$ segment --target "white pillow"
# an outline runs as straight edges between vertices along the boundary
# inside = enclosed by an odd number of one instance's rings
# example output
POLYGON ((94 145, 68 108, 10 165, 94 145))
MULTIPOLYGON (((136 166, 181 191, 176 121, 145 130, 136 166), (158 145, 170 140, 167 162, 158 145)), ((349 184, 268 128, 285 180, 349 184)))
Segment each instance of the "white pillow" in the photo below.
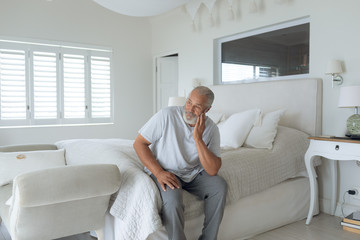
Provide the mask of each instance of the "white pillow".
POLYGON ((65 158, 64 149, 58 150, 31 151, 25 152, 0 152, 0 186, 2 186, 12 182, 15 177, 20 174, 37 170, 53 167, 61 166, 65 166, 65 158))
POLYGON ((251 130, 245 142, 245 146, 257 148, 261 148, 272 149, 273 145, 273 142, 277 133, 278 122, 280 121, 281 117, 284 113, 286 109, 282 109, 275 111, 264 114, 262 117, 260 126, 254 126, 251 130))
POLYGON ((207 116, 216 124, 217 124, 225 120, 225 114, 220 112, 210 110, 210 111, 206 113, 207 116))
POLYGON ((99 163, 116 164, 119 166, 121 164, 134 164, 142 169, 143 169, 143 165, 138 158, 133 148, 133 141, 124 139, 73 139, 69 140, 65 140, 54 143, 59 148, 65 149, 66 161, 67 165, 95 164, 99 163))
POLYGON ((242 146, 250 131, 254 124, 260 116, 261 110, 259 109, 252 109, 243 112, 237 113, 232 115, 226 120, 218 125, 220 133, 220 146, 223 148, 237 148, 242 146))

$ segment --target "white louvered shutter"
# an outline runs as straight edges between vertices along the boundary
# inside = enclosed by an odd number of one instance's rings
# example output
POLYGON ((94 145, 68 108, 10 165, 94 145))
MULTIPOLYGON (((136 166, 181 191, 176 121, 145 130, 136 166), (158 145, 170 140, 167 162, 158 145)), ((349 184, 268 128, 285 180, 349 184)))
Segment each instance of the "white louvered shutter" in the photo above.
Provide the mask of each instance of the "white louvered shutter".
POLYGON ((81 118, 85 118, 85 109, 86 105, 85 100, 85 57, 81 55, 64 54, 63 57, 64 91, 64 118, 68 119, 81 118))
POLYGON ((27 115, 26 81, 25 51, 21 50, 16 50, 0 49, 0 115, 0 120, 13 120, 26 119, 27 115))
POLYGON ((113 92, 111 68, 112 57, 112 50, 107 48, 99 48, 91 46, 85 46, 57 43, 11 40, 0 38, 0 126, 64 125, 71 124, 87 124, 110 123, 114 120, 113 115, 113 92))
POLYGON ((42 52, 33 52, 33 80, 34 114, 34 119, 56 119, 57 117, 57 57, 56 53, 42 52))
POLYGON ((111 115, 111 95, 110 72, 110 58, 104 57, 98 57, 92 56, 91 59, 91 112, 92 118, 109 118, 111 115))

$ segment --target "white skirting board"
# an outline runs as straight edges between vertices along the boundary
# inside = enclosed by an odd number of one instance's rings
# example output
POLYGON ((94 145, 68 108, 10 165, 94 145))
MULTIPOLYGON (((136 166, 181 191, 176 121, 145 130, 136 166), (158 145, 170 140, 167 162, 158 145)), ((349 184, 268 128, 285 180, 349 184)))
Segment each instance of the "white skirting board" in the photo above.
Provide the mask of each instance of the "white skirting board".
MULTIPOLYGON (((347 197, 345 200, 345 203, 339 201, 343 201, 343 199, 338 199, 336 206, 335 216, 342 217, 344 217, 360 209, 359 205, 357 205, 356 203, 354 204, 353 205, 350 199, 349 201, 347 197), (342 207, 343 209, 343 210, 341 209, 342 207), (343 214, 344 212, 344 216, 343 214)), ((320 197, 319 204, 320 211, 328 214, 331 215, 331 199, 321 198, 320 197)))
MULTIPOLYGON (((235 203, 227 206, 224 213, 224 217, 219 232, 218 239, 235 240, 244 239, 293 222, 301 220, 307 217, 309 207, 310 189, 308 179, 303 177, 288 180, 269 189, 250 196, 246 197, 235 203)), ((185 222, 185 230, 188 240, 194 240, 199 237, 202 227, 204 215, 197 218, 189 220, 185 222)), ((105 235, 105 239, 110 240, 119 240, 116 236, 120 233, 121 229, 117 228, 116 226, 120 219, 116 219, 108 213, 106 217, 105 235)), ((162 229, 150 235, 146 240, 166 240, 167 236, 164 227, 162 229)), ((316 211, 318 214, 318 207, 316 211)))

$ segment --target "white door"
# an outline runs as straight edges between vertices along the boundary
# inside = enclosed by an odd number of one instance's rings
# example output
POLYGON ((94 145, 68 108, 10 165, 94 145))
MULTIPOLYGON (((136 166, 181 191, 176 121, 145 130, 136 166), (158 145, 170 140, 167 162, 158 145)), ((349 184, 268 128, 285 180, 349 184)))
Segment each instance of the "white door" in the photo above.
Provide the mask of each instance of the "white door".
POLYGON ((156 82, 157 86, 157 111, 169 105, 168 104, 169 97, 178 96, 178 56, 166 56, 157 58, 157 74, 156 72, 157 80, 156 82))

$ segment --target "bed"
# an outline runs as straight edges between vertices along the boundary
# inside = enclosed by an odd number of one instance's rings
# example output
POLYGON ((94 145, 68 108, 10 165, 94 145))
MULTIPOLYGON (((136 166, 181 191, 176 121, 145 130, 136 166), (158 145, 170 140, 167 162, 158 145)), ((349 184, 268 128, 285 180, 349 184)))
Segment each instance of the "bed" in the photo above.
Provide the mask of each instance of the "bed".
MULTIPOLYGON (((259 107, 263 112, 271 112, 278 109, 287 109, 279 122, 279 130, 272 150, 241 148, 240 150, 224 152, 222 155, 224 168, 227 164, 226 158, 236 152, 245 156, 238 163, 240 167, 248 167, 245 173, 253 172, 256 176, 246 175, 239 179, 244 182, 248 180, 249 188, 239 188, 242 193, 240 199, 234 202, 232 196, 228 196, 228 201, 225 211, 223 221, 220 227, 218 239, 230 240, 235 239, 245 239, 255 235, 305 218, 309 208, 309 183, 305 173, 298 172, 294 174, 299 169, 305 170, 304 165, 298 166, 297 170, 294 169, 293 176, 286 180, 276 178, 270 187, 263 189, 264 185, 254 185, 251 181, 260 180, 264 181, 261 176, 265 174, 263 170, 271 168, 263 161, 245 163, 247 154, 268 154, 276 152, 277 148, 284 149, 276 144, 285 144, 281 138, 289 138, 292 131, 296 134, 298 139, 291 139, 299 144, 305 144, 305 150, 308 142, 303 143, 301 133, 312 135, 321 135, 322 107, 322 79, 295 79, 234 85, 219 85, 211 87, 215 94, 215 100, 212 110, 225 113, 227 117, 235 113, 259 107), (252 167, 259 169, 253 171, 252 167)), ((203 215, 186 220, 185 228, 188 239, 197 239, 202 228, 203 215)), ((151 235, 148 239, 167 239, 163 229, 151 235)), ((300 160, 299 164, 303 164, 303 155, 300 160)), ((290 150, 291 146, 284 146, 290 150)), ((230 179, 237 179, 234 175, 230 179)), ((270 159, 268 155, 265 159, 270 159)))
MULTIPOLYGON (((219 173, 229 184, 226 206, 223 221, 220 227, 218 239, 230 240, 235 239, 245 239, 255 235, 305 218, 309 208, 309 184, 305 169, 303 158, 309 143, 308 136, 321 134, 322 79, 298 79, 235 85, 212 86, 215 96, 215 101, 212 109, 212 113, 220 113, 228 118, 234 114, 252 109, 260 109, 264 113, 269 113, 281 109, 285 110, 279 121, 275 138, 271 149, 250 147, 232 148, 224 148, 222 153, 223 165, 219 173)), ((118 195, 113 198, 106 219, 105 236, 106 240, 134 239, 142 239, 155 240, 167 239, 166 231, 162 225, 159 213, 161 208, 161 199, 154 183, 142 170, 142 165, 132 148, 133 141, 116 139, 100 140, 69 140, 58 142, 57 147, 66 149, 66 158, 69 164, 79 164, 91 161, 97 162, 99 157, 104 161, 113 162, 113 159, 123 159, 118 164, 122 174, 122 182, 118 195)), ((185 193, 184 197, 185 209, 185 231, 188 240, 196 239, 200 234, 204 217, 202 213, 203 203, 190 194, 185 193)))
MULTIPOLYGON (((225 240, 245 239, 260 233, 303 219, 308 215, 310 191, 303 158, 309 143, 308 136, 321 134, 322 79, 298 79, 235 85, 212 86, 215 96, 215 101, 211 111, 221 117, 225 116, 228 120, 238 113, 246 112, 250 109, 259 109, 265 114, 284 110, 276 125, 276 134, 270 149, 247 146, 238 148, 223 148, 222 153, 223 164, 219 174, 225 178, 229 185, 228 189, 227 202, 222 223, 220 227, 218 239, 225 240)), ((104 234, 106 240, 138 239, 157 240, 167 239, 166 231, 162 225, 160 216, 161 200, 157 187, 148 175, 143 171, 143 167, 132 147, 133 140, 119 139, 75 139, 56 142, 56 147, 65 149, 67 165, 106 163, 116 163, 121 171, 121 184, 119 192, 112 197, 106 217, 106 222, 104 234)), ((197 239, 201 232, 204 216, 202 212, 203 203, 190 194, 184 193, 185 211, 185 231, 188 240, 197 239)), ((223 128, 224 121, 219 121, 219 127, 223 128)))

